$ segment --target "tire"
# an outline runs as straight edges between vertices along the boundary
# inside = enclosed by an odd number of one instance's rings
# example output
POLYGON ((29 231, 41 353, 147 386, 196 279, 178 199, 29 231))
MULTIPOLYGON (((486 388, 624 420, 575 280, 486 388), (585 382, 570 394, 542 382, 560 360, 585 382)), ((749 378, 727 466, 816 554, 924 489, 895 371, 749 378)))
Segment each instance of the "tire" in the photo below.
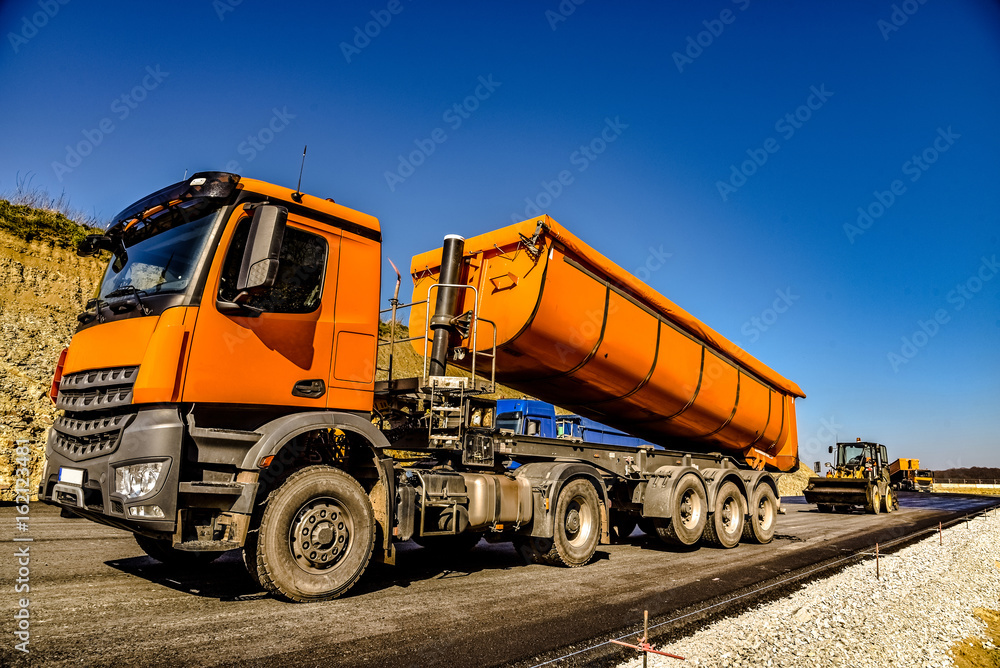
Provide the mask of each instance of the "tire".
POLYGON ((137 544, 150 557, 168 566, 188 568, 208 564, 220 556, 224 552, 216 551, 202 551, 198 552, 178 550, 172 547, 172 542, 168 539, 155 539, 138 534, 134 534, 137 544))
POLYGON ((752 491, 748 518, 744 526, 744 539, 761 544, 770 543, 773 539, 776 527, 778 510, 778 500, 769 484, 761 483, 752 491))
POLYGON ((655 525, 660 539, 666 543, 691 547, 701 539, 708 521, 707 494, 699 477, 693 474, 684 474, 671 492, 671 517, 667 519, 655 519, 655 525))
POLYGON ((309 466, 293 473, 276 489, 269 494, 256 537, 256 572, 261 585, 272 594, 290 601, 305 602, 334 599, 349 590, 365 572, 375 546, 376 523, 369 497, 355 479, 341 470, 327 466, 309 466))
POLYGON ((577 479, 569 482, 560 491, 555 508, 552 543, 548 552, 541 554, 540 559, 545 563, 570 567, 579 567, 589 563, 595 552, 601 535, 601 516, 599 499, 595 488, 587 480, 577 479))
POLYGON ((882 507, 882 497, 877 487, 872 487, 870 493, 870 499, 866 506, 866 511, 870 514, 880 514, 882 507))
POLYGON ((610 523, 609 530, 610 539, 612 544, 620 544, 626 542, 637 526, 637 518, 633 515, 620 511, 611 511, 609 518, 610 523))
POLYGON ((817 504, 817 510, 821 513, 831 513, 836 512, 834 505, 830 504, 817 504))
POLYGON ((887 493, 882 499, 882 508, 883 512, 890 513, 898 511, 899 507, 898 502, 898 497, 894 491, 887 489, 887 493))
POLYGON ((726 481, 718 490, 712 512, 708 520, 703 536, 706 543, 727 549, 735 548, 739 543, 743 533, 746 513, 746 501, 735 483, 726 481))

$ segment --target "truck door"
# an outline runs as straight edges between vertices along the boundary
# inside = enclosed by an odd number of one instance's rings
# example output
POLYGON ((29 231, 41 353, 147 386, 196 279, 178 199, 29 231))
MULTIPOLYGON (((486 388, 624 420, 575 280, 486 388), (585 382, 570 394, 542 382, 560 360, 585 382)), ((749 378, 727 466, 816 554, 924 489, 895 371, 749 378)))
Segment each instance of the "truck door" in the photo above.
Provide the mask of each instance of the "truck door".
POLYGON ((274 287, 266 294, 252 297, 248 304, 263 311, 256 317, 221 313, 216 306, 217 299, 232 301, 235 296, 235 284, 250 228, 251 215, 238 208, 224 232, 210 272, 194 330, 182 401, 248 405, 257 405, 325 407, 334 338, 337 279, 341 247, 341 232, 290 213, 279 257, 279 273, 274 287))

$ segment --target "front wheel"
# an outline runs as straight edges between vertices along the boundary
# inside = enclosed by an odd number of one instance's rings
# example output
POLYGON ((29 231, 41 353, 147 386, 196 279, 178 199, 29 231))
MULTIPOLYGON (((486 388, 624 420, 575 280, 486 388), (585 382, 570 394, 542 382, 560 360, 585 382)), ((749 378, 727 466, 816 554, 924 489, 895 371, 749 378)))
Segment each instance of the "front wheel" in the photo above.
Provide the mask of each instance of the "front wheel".
POLYGON ((870 500, 866 507, 866 511, 870 514, 880 514, 882 507, 882 497, 877 487, 873 487, 870 492, 870 500))
POLYGON ((364 573, 374 549, 376 530, 374 514, 368 495, 356 480, 341 470, 327 466, 309 466, 292 474, 269 496, 255 540, 256 574, 260 582, 269 592, 292 601, 305 602, 334 599, 349 590, 364 573))

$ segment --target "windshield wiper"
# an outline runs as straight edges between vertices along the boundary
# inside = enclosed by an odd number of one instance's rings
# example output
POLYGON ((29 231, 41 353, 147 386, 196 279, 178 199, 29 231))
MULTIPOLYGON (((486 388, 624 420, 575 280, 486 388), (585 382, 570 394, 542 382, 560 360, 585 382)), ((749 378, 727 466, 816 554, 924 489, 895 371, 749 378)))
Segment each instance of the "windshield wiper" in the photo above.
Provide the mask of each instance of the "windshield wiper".
MULTIPOLYGON (((138 289, 132 285, 127 285, 116 289, 104 296, 108 298, 130 295, 135 297, 135 304, 141 311, 145 315, 149 315, 150 309, 143 304, 139 295, 147 292, 138 289)), ((126 299, 109 306, 111 310, 117 313, 121 313, 131 309, 133 306, 131 300, 126 299)))
POLYGON ((101 312, 101 308, 109 306, 107 302, 98 298, 88 300, 85 309, 87 309, 76 317, 81 324, 87 324, 96 319, 100 322, 104 322, 104 318, 101 312))

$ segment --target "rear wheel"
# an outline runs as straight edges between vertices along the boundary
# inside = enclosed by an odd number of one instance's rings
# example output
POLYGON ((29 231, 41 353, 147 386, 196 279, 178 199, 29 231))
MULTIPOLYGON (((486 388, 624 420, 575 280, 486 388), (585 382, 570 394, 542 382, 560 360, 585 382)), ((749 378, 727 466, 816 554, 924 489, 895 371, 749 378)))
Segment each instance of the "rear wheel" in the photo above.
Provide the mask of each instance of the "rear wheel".
POLYGON ((670 519, 656 519, 655 524, 659 537, 666 543, 687 546, 693 545, 703 536, 708 519, 706 492, 700 479, 695 474, 685 474, 678 482, 672 491, 670 519))
POLYGON ((773 539, 776 527, 778 508, 778 502, 774 492, 768 483, 760 483, 752 493, 748 519, 744 527, 744 539, 763 544, 769 543, 773 539))
POLYGON ((887 489, 886 493, 882 500, 882 510, 887 513, 891 513, 899 509, 897 494, 892 489, 887 489))
POLYGON ((609 530, 610 539, 613 544, 619 544, 625 542, 631 535, 637 525, 637 518, 633 515, 620 511, 611 511, 609 519, 610 523, 609 530))
POLYGON ((368 565, 375 543, 376 523, 369 497, 357 481, 343 471, 327 466, 310 466, 293 473, 269 496, 256 537, 256 570, 259 581, 268 591, 285 599, 303 602, 333 599, 345 592, 359 580, 368 565))
POLYGON ((719 488, 714 504, 712 513, 708 520, 704 535, 705 541, 710 544, 729 549, 737 546, 743 533, 746 509, 745 501, 736 484, 732 482, 726 482, 719 488))
POLYGON ((600 522, 599 500, 594 486, 585 480, 577 479, 569 482, 561 489, 556 505, 552 542, 551 546, 547 553, 541 555, 541 560, 551 564, 578 567, 587 564, 595 553, 600 536, 600 522))
POLYGON ((134 534, 137 544, 147 555, 168 566, 181 567, 192 567, 207 564, 219 557, 224 552, 216 551, 201 551, 197 552, 180 550, 172 547, 172 542, 168 539, 159 539, 151 538, 138 534, 134 534))

